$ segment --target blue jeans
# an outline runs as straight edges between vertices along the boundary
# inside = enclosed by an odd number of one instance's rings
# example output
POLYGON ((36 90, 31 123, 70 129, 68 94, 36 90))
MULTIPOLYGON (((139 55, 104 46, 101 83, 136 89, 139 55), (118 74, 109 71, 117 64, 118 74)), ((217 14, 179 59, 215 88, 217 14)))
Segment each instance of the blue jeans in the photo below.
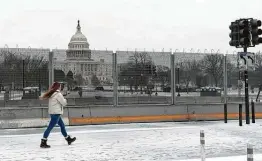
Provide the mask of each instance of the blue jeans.
POLYGON ((47 128, 44 133, 43 138, 47 139, 51 131, 55 126, 57 123, 60 126, 61 132, 65 138, 66 136, 67 138, 67 134, 64 123, 62 119, 60 114, 52 114, 50 115, 51 117, 51 121, 49 122, 49 126, 47 128))

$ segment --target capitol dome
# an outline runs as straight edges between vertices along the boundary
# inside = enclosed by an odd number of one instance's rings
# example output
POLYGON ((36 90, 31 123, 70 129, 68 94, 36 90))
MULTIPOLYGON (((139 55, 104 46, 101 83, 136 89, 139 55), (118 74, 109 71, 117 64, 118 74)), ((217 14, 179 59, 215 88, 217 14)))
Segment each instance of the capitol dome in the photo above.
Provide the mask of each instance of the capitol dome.
POLYGON ((78 47, 78 49, 80 44, 82 48, 89 48, 89 43, 87 41, 87 37, 86 39, 85 35, 82 34, 81 29, 80 22, 78 19, 78 23, 76 33, 72 36, 68 45, 68 48, 73 48, 78 47))
POLYGON ((80 41, 84 42, 87 42, 87 38, 80 32, 75 32, 77 33, 73 35, 70 41, 70 43, 77 42, 82 42, 80 41))
POLYGON ((88 44, 87 39, 84 34, 82 34, 81 30, 80 21, 78 20, 77 28, 76 33, 72 36, 68 45, 67 55, 67 59, 91 59, 91 50, 89 48, 89 42, 88 44))

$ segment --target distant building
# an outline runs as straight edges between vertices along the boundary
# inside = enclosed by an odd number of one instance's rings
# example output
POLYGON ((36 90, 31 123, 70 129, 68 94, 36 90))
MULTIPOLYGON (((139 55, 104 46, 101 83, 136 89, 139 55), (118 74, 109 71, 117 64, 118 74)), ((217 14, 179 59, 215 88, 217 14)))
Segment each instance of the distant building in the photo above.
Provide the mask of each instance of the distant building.
POLYGON ((53 50, 55 57, 55 69, 59 69, 63 70, 66 74, 70 71, 72 71, 74 75, 80 75, 86 80, 84 84, 91 84, 91 79, 94 74, 99 80, 103 84, 113 83, 112 76, 112 64, 107 62, 103 59, 98 59, 100 60, 96 61, 91 57, 91 52, 92 52, 89 48, 89 43, 87 42, 87 38, 82 34, 81 29, 80 22, 78 21, 76 33, 72 36, 70 41, 68 45, 68 49, 66 50, 62 49, 55 49, 53 50), (65 59, 62 58, 64 57, 58 57, 61 55, 66 55, 65 59))
MULTIPOLYGON (((53 49, 54 57, 54 68, 62 70, 66 74, 71 70, 75 77, 77 75, 81 75, 85 80, 85 85, 91 84, 91 78, 95 75, 99 79, 101 84, 109 84, 113 83, 112 74, 112 51, 102 50, 95 50, 91 51, 89 48, 89 44, 86 37, 82 34, 81 30, 80 21, 78 21, 76 32, 72 37, 68 45, 68 49, 53 49)), ((49 60, 49 55, 50 49, 34 48, 0 48, 0 51, 8 51, 14 53, 22 55, 39 56, 43 56, 45 60, 49 60)))

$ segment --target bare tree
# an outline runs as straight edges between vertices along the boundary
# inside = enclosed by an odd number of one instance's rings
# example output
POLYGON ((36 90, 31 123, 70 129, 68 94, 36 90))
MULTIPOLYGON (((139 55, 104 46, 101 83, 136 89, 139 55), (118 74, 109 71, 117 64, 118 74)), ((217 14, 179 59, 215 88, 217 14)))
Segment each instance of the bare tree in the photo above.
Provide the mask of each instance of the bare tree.
POLYGON ((186 61, 182 63, 181 64, 181 78, 182 84, 183 82, 186 86, 187 90, 188 93, 189 84, 191 83, 195 85, 196 85, 196 79, 197 75, 201 72, 200 65, 200 64, 198 61, 194 60, 189 60, 187 61, 186 61))
POLYGON ((256 65, 257 68, 262 67, 262 53, 258 52, 260 53, 255 54, 255 60, 256 62, 255 61, 256 65))
POLYGON ((5 84, 6 86, 10 86, 11 84, 16 86, 16 88, 21 88, 23 85, 23 81, 25 86, 29 85, 30 86, 37 86, 42 84, 45 86, 49 85, 48 84, 48 70, 47 66, 48 62, 44 60, 44 56, 24 56, 19 53, 14 53, 7 51, 1 51, 0 54, 1 59, 0 66, 1 66, 0 71, 0 76, 2 84, 5 84))
POLYGON ((259 83, 261 86, 262 82, 262 53, 258 52, 260 53, 255 54, 255 71, 249 71, 249 78, 252 83, 251 84, 258 86, 259 83))
POLYGON ((39 80, 41 76, 41 73, 44 73, 48 71, 48 69, 47 68, 43 68, 44 66, 46 67, 48 63, 49 62, 45 61, 43 56, 39 56, 35 55, 36 56, 26 56, 24 59, 25 71, 25 75, 26 81, 28 85, 32 86, 36 84, 38 84, 39 80))
POLYGON ((161 65, 158 65, 157 68, 157 75, 155 79, 156 81, 161 83, 162 87, 166 86, 166 85, 170 84, 171 80, 171 72, 169 68, 165 66, 161 65))
POLYGON ((135 91, 136 90, 138 89, 138 85, 140 85, 140 89, 141 93, 144 85, 145 86, 148 82, 148 77, 149 79, 148 73, 145 72, 146 66, 147 65, 153 65, 152 59, 150 55, 146 52, 135 52, 134 54, 129 57, 128 66, 128 70, 134 72, 133 75, 134 73, 133 77, 135 81, 134 83, 135 87, 135 91))
POLYGON ((220 83, 222 82, 223 74, 223 55, 219 54, 212 54, 208 55, 205 55, 203 59, 201 65, 202 63, 201 67, 205 73, 209 75, 214 82, 215 86, 221 85, 220 83))
POLYGON ((146 52, 136 52, 131 56, 129 58, 129 62, 134 63, 136 65, 140 64, 142 67, 145 67, 146 64, 152 63, 152 59, 150 55, 146 52))

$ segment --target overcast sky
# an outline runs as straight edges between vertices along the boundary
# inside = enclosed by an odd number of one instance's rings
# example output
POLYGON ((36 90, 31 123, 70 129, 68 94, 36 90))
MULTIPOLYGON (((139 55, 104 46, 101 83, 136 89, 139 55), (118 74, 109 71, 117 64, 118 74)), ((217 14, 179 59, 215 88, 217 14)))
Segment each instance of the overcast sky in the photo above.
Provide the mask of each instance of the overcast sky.
MULTIPOLYGON (((119 48, 123 50, 127 49, 131 50, 136 48, 150 50, 160 50, 164 47, 166 51, 172 48, 173 50, 186 48, 189 51, 192 47, 196 50, 212 49, 226 51, 231 51, 236 49, 229 46, 229 24, 236 19, 249 17, 262 19, 262 0, 40 0, 0 0, 0 47, 4 47, 5 43, 11 48, 15 48, 18 43, 18 47, 45 48, 66 48, 71 37, 76 31, 77 20, 80 20, 82 31, 87 38, 91 49, 98 49, 102 50, 106 48, 111 50, 119 48)), ((262 45, 250 49, 253 51, 262 51, 262 45)))

